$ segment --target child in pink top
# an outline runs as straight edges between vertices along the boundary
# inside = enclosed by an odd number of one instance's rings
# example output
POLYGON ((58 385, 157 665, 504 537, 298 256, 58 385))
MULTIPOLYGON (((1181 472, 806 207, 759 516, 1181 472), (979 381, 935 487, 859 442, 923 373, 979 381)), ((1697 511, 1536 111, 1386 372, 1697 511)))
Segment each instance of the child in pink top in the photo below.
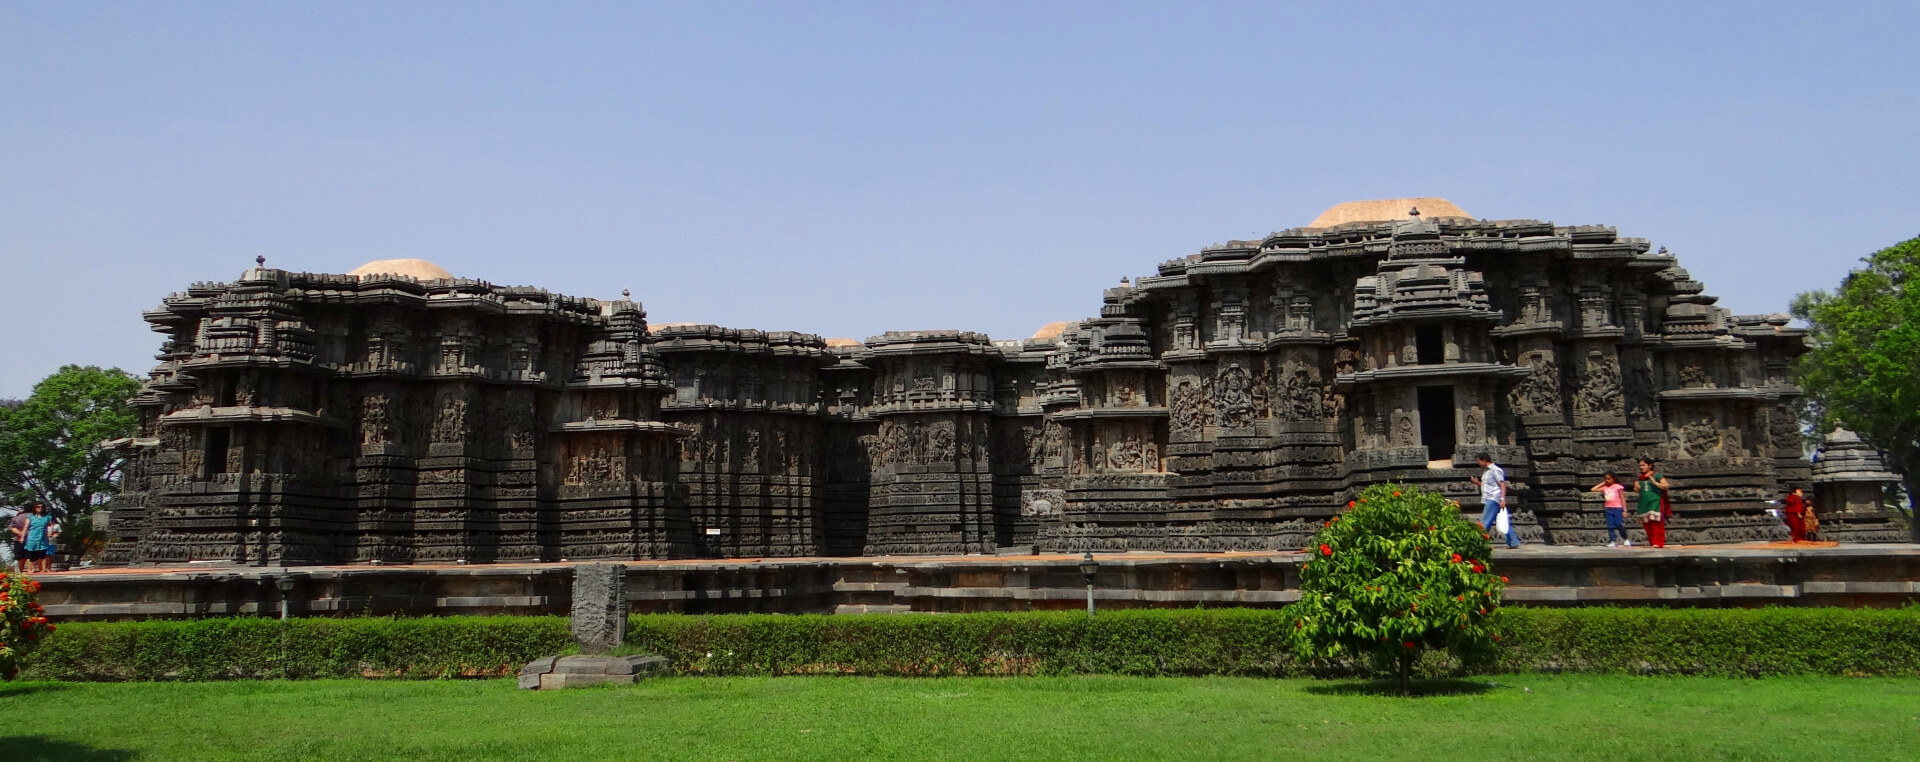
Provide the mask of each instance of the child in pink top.
POLYGON ((1617 481, 1614 473, 1606 472, 1601 483, 1594 486, 1590 491, 1603 493, 1608 547, 1616 547, 1621 543, 1631 546, 1624 524, 1624 498, 1625 486, 1617 481))

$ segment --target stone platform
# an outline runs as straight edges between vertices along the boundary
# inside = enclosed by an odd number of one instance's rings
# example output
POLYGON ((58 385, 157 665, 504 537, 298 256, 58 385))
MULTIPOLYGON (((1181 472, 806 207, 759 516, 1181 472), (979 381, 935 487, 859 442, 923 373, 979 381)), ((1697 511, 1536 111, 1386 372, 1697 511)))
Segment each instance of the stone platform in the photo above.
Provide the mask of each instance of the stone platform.
MULTIPOLYGON (((293 578, 288 607, 295 616, 502 614, 568 615, 575 566, 567 564, 497 564, 480 566, 157 567, 86 570, 42 575, 41 601, 55 621, 278 615, 280 577, 293 578)), ((1517 605, 1795 606, 1898 606, 1920 599, 1920 544, 1695 545, 1665 549, 1534 546, 1494 551, 1493 566, 1512 580, 1506 600, 1517 605)), ((1075 555, 746 559, 625 562, 624 595, 633 613, 838 613, 1003 611, 1069 609, 1085 606, 1085 584, 1075 555)), ((1128 553, 1100 555, 1095 595, 1099 607, 1280 607, 1296 599, 1302 553, 1128 553)))
POLYGON ((518 674, 518 687, 522 689, 545 690, 601 684, 633 684, 648 676, 665 674, 669 666, 663 657, 650 655, 644 656, 568 655, 538 659, 524 666, 518 674))

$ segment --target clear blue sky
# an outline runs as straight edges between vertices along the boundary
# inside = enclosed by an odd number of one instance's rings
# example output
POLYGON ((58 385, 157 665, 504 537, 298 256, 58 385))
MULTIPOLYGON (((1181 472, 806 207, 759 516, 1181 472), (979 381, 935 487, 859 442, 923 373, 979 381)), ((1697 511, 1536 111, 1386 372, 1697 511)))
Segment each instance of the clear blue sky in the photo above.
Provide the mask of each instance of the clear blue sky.
POLYGON ((1609 224, 1671 248, 1726 306, 1743 313, 1783 311, 1796 291, 1833 285, 1860 256, 1920 232, 1920 3, 1549 3, 1515 4, 897 2, 888 4, 10 3, 0 8, 0 397, 19 396, 62 363, 117 365, 144 376, 158 343, 138 315, 195 280, 231 280, 263 253, 276 268, 340 272, 375 258, 428 258, 461 275, 607 299, 630 287, 655 322, 694 321, 862 338, 888 329, 963 328, 1019 339, 1046 322, 1095 314, 1101 289, 1211 243, 1301 225, 1336 201, 1415 195, 1446 196, 1475 216, 1609 224))

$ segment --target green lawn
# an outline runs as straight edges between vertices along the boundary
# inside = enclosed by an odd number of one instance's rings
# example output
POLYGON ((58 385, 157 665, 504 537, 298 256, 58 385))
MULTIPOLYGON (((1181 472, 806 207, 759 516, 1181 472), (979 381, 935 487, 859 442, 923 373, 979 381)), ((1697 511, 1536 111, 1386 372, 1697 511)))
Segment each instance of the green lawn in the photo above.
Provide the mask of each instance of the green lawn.
POLYGON ((105 684, 19 683, 0 686, 0 759, 150 760, 303 759, 325 760, 630 759, 717 760, 810 759, 1344 759, 1497 760, 1914 759, 1920 752, 1920 680, 1855 678, 1736 679, 1608 676, 1500 676, 1492 689, 1482 682, 1426 686, 1441 693, 1408 699, 1373 695, 1367 685, 1349 682, 1226 678, 671 678, 629 686, 538 692, 516 690, 512 681, 347 681, 105 684))

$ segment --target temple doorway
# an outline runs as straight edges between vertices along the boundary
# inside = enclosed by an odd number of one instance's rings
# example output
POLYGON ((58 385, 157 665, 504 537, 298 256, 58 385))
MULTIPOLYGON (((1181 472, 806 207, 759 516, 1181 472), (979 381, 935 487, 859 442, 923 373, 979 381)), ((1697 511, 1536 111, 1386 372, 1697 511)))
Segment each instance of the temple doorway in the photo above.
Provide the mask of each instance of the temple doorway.
POLYGON ((1417 388, 1421 442, 1428 450, 1429 468, 1450 468, 1456 447, 1456 413, 1454 401, 1454 389, 1450 386, 1425 386, 1417 388))

